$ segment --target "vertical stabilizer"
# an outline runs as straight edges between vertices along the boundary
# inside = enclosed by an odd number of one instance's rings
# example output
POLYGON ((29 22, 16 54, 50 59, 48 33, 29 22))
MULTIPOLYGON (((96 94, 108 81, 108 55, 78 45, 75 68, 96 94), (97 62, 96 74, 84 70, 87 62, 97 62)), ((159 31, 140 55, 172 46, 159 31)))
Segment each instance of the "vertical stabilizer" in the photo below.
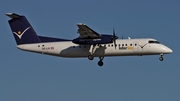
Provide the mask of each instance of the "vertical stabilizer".
POLYGON ((38 43, 41 42, 39 38, 34 30, 28 21, 25 16, 23 16, 13 13, 7 13, 6 15, 10 17, 11 19, 8 21, 11 28, 13 34, 16 41, 17 45, 24 44, 38 43))

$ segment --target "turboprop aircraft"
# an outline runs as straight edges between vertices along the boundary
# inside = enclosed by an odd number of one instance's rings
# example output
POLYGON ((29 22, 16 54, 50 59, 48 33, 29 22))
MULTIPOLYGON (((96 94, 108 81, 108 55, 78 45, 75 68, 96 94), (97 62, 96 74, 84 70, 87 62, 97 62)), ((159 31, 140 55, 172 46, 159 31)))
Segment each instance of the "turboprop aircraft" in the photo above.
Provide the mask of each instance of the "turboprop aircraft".
POLYGON ((14 13, 6 13, 6 15, 12 19, 8 21, 13 34, 17 44, 17 48, 27 51, 32 52, 50 55, 69 58, 88 58, 88 59, 93 61, 94 57, 99 57, 100 61, 99 59, 98 65, 101 66, 103 65, 103 61, 104 57, 113 56, 132 56, 153 55, 160 55, 159 61, 163 61, 163 55, 165 54, 169 54, 173 52, 171 49, 164 45, 160 43, 156 40, 151 38, 133 39, 130 38, 126 39, 118 39, 118 38, 115 34, 114 28, 113 30, 113 34, 111 35, 100 34, 90 28, 86 25, 81 23, 77 24, 78 28, 79 37, 72 40, 57 38, 48 37, 42 36, 38 36, 28 21, 25 16, 16 14, 14 13))

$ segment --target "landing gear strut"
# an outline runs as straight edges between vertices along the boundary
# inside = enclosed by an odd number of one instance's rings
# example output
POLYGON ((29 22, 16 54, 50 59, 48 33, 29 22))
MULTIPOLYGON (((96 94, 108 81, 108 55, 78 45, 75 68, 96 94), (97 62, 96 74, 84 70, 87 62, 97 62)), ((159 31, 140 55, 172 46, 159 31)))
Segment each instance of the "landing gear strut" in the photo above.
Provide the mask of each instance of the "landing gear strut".
POLYGON ((88 57, 89 60, 93 60, 94 59, 93 54, 96 49, 96 44, 92 45, 90 45, 89 52, 90 53, 88 57))
POLYGON ((159 60, 162 61, 164 60, 163 55, 164 54, 160 54, 160 56, 159 60))
POLYGON ((99 66, 103 66, 103 61, 101 61, 105 58, 104 57, 100 57, 99 56, 100 60, 98 63, 99 66))

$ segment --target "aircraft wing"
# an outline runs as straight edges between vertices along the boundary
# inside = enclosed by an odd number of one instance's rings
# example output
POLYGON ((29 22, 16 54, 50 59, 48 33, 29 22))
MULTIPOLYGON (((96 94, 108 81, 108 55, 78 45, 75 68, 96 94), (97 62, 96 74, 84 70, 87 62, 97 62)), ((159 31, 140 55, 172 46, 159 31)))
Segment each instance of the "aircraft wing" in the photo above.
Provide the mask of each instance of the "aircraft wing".
POLYGON ((92 38, 90 39, 94 38, 97 38, 101 36, 101 35, 96 32, 87 26, 88 25, 82 24, 77 24, 77 25, 79 29, 78 30, 79 35, 80 33, 80 38, 92 38))

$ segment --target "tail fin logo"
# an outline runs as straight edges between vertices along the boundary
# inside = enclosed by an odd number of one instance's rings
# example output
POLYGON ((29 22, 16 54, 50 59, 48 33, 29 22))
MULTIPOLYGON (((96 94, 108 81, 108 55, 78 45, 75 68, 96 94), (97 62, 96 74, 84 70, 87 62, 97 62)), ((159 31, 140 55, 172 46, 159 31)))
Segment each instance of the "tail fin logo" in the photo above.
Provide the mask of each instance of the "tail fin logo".
POLYGON ((31 27, 27 27, 29 28, 26 28, 23 32, 19 31, 16 33, 17 32, 12 32, 16 35, 21 39, 22 35, 31 27))
POLYGON ((19 32, 16 34, 21 35, 21 31, 17 31, 19 32))

